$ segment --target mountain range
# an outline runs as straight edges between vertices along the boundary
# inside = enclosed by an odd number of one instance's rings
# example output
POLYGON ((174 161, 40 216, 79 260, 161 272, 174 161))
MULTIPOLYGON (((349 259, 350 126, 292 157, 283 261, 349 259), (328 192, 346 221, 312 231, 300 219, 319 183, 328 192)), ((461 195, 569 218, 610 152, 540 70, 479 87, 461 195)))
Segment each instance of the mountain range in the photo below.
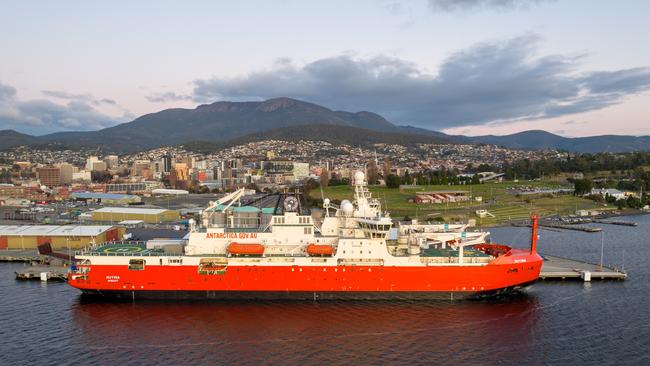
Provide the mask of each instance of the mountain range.
POLYGON ((272 138, 277 139, 315 139, 338 143, 361 145, 381 142, 406 144, 411 143, 483 143, 521 149, 545 149, 550 148, 576 152, 622 152, 650 150, 650 136, 643 137, 610 135, 576 138, 567 138, 544 131, 527 131, 505 136, 495 136, 491 135, 471 137, 452 135, 416 127, 395 125, 376 113, 365 111, 357 112, 335 111, 319 105, 290 98, 276 98, 258 102, 232 102, 222 101, 187 109, 175 108, 144 115, 132 121, 96 131, 72 132, 61 132, 40 136, 31 136, 11 130, 0 131, 0 150, 20 145, 35 145, 58 144, 74 147, 79 146, 99 147, 106 151, 122 153, 180 144, 207 149, 272 138))

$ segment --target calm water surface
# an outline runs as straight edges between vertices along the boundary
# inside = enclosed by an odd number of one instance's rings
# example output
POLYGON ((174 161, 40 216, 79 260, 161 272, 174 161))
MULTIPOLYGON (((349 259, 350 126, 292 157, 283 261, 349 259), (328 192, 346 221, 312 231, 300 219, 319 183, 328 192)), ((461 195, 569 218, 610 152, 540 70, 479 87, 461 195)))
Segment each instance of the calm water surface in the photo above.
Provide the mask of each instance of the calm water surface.
MULTIPOLYGON (((631 277, 625 282, 564 282, 538 283, 525 295, 505 299, 477 302, 274 302, 256 303, 234 302, 153 302, 123 303, 89 302, 80 298, 78 291, 62 283, 16 282, 12 273, 23 264, 0 264, 0 364, 291 364, 509 364, 650 364, 650 269, 650 215, 625 218, 639 223, 639 227, 599 225, 605 229, 604 263, 625 267, 631 277)), ((540 252, 596 262, 600 260, 601 234, 541 231, 540 252)), ((529 230, 521 228, 496 228, 491 230, 494 241, 527 245, 529 230)))

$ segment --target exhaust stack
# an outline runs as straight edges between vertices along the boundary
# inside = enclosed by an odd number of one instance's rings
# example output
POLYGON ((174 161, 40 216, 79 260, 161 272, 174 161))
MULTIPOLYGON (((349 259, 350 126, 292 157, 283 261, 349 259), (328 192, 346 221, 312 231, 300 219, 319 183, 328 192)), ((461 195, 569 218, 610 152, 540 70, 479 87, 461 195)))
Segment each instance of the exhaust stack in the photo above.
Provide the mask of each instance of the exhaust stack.
POLYGON ((537 214, 532 214, 531 217, 531 226, 532 230, 531 237, 531 247, 530 251, 532 255, 533 254, 536 253, 537 241, 538 218, 537 214))

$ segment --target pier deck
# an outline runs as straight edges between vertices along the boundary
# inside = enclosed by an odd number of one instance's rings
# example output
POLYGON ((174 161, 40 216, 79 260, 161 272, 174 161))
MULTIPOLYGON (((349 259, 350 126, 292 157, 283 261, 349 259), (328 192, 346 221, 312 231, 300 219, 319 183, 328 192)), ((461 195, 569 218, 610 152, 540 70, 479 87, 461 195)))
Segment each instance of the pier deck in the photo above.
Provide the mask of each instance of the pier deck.
POLYGON ((595 280, 609 280, 607 279, 623 280, 627 278, 627 273, 608 267, 560 257, 544 255, 544 261, 540 275, 540 279, 545 280, 554 280, 577 279, 586 281, 595 280))

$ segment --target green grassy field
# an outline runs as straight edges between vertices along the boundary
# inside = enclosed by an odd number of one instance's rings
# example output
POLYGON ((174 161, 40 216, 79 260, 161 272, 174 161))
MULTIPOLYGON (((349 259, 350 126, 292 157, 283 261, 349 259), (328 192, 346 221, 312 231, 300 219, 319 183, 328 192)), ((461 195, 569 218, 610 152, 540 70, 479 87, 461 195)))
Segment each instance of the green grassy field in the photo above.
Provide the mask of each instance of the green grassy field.
MULTIPOLYGON (((525 219, 533 212, 543 216, 558 214, 572 214, 578 209, 585 209, 599 207, 593 201, 573 196, 569 194, 555 195, 516 195, 507 192, 507 188, 523 187, 568 188, 557 183, 549 181, 541 182, 527 182, 515 182, 489 183, 469 186, 420 186, 413 188, 400 190, 377 186, 369 187, 374 197, 380 199, 383 209, 388 209, 393 217, 400 218, 406 216, 423 220, 441 217, 448 221, 463 221, 469 219, 476 219, 478 225, 492 225, 502 223, 514 219, 525 219), (472 200, 468 202, 443 204, 416 204, 408 201, 414 197, 416 192, 421 191, 450 190, 466 190, 471 192, 472 200), (485 209, 496 217, 479 218, 474 212, 479 209, 485 209), (480 196, 483 202, 477 202, 475 198, 480 196)), ((324 196, 333 200, 353 199, 353 189, 349 186, 335 186, 324 188, 324 196)), ((313 190, 310 195, 315 198, 320 198, 320 190, 313 190)))

